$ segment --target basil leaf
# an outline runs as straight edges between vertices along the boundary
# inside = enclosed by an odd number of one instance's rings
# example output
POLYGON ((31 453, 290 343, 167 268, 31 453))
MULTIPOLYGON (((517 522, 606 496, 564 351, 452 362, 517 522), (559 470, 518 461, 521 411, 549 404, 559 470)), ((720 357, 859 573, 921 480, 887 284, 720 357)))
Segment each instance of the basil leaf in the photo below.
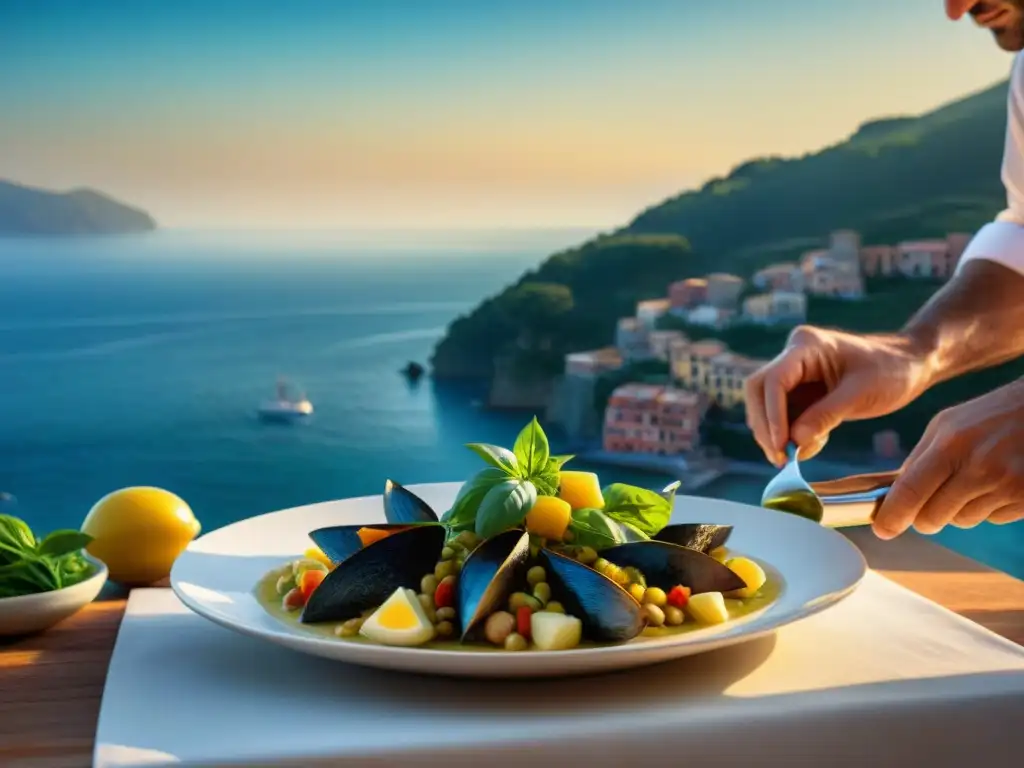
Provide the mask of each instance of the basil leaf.
POLYGON ((605 501, 604 512, 618 522, 627 523, 651 537, 667 525, 671 517, 672 503, 662 495, 644 488, 618 483, 609 486, 602 490, 605 501))
POLYGON ((34 554, 36 547, 35 537, 29 526, 22 520, 11 515, 0 515, 0 564, 11 563, 21 560, 25 555, 34 554))
POLYGON ((552 456, 548 459, 547 470, 550 471, 560 471, 563 466, 574 458, 574 455, 558 455, 556 456, 552 456))
POLYGON ((471 443, 466 446, 493 467, 504 470, 509 476, 519 476, 520 468, 517 456, 506 448, 494 445, 481 443, 471 443))
POLYGON ((58 577, 63 589, 78 583, 92 576, 95 571, 95 567, 78 553, 72 553, 59 558, 55 564, 58 577))
POLYGON ((475 533, 485 539, 521 524, 525 517, 536 501, 537 491, 533 483, 527 480, 508 479, 491 487, 481 502, 476 516, 475 533))
POLYGON ((91 536, 82 532, 68 529, 55 531, 48 534, 38 547, 38 554, 57 557, 79 551, 88 545, 92 540, 91 536))
POLYGON ((625 543, 626 539, 617 523, 599 509, 591 508, 572 510, 569 529, 573 534, 572 545, 577 546, 589 546, 599 551, 618 544, 625 543))
POLYGON ((29 557, 0 567, 0 587, 7 596, 30 594, 55 590, 61 587, 61 580, 52 563, 44 558, 29 557))
POLYGON ((518 461, 524 476, 530 478, 542 473, 547 469, 550 456, 550 449, 548 439, 535 416, 531 421, 519 434, 513 447, 513 451, 518 461))
POLYGON ((479 506, 489 490, 496 484, 510 479, 508 473, 496 467, 488 467, 481 470, 462 485, 451 508, 442 516, 441 521, 447 524, 451 527, 473 522, 477 514, 479 506))
POLYGON ((557 496, 560 485, 560 475, 556 472, 544 472, 532 478, 532 482, 536 485, 539 495, 548 496, 557 496))

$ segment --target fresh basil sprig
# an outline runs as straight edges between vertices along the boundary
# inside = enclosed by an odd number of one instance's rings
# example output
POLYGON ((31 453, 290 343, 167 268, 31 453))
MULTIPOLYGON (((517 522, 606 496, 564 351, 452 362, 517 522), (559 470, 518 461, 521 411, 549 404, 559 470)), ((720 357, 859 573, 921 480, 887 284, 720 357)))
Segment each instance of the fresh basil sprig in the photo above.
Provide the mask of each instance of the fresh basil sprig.
POLYGON ((82 532, 68 529, 54 531, 39 541, 25 521, 8 514, 0 514, 0 597, 10 597, 52 591, 74 585, 88 578, 95 572, 95 568, 80 552, 92 541, 92 537, 82 532))

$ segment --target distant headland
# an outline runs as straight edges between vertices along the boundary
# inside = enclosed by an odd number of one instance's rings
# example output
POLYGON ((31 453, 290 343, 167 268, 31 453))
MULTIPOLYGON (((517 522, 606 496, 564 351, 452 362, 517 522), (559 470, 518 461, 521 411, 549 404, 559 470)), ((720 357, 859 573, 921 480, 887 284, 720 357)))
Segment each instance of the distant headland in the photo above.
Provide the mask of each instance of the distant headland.
POLYGON ((54 235, 52 236, 137 233, 155 230, 158 225, 147 212, 121 203, 97 191, 85 188, 62 192, 34 188, 0 180, 0 235, 54 235))

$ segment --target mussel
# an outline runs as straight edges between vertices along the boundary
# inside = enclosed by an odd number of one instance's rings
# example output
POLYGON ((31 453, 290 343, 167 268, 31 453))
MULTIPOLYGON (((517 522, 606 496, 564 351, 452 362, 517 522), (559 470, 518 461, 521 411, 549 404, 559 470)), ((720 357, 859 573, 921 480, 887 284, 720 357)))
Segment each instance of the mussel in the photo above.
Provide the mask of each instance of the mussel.
POLYGON ((386 479, 383 497, 385 516, 388 523, 396 525, 427 523, 437 523, 439 519, 435 511, 424 501, 406 488, 394 481, 386 479))
POLYGON ((412 525, 406 529, 395 532, 350 554, 335 567, 312 593, 304 607, 299 620, 304 623, 344 621, 358 616, 365 610, 379 606, 398 588, 417 589, 424 574, 432 572, 444 546, 446 530, 440 523, 412 525))
POLYGON ((726 525, 690 523, 668 525, 653 536, 655 540, 667 542, 699 551, 705 554, 716 548, 723 546, 730 536, 732 531, 732 526, 726 525))
POLYGON ((457 584, 457 594, 458 618, 460 622, 460 636, 464 641, 488 615, 503 607, 516 585, 524 577, 526 561, 529 555, 529 533, 514 529, 503 532, 483 542, 465 559, 457 584))
POLYGON ((642 632, 646 624, 639 603, 619 585, 599 572, 570 558, 546 549, 541 552, 553 597, 563 604, 567 612, 579 618, 583 625, 583 636, 589 639, 602 642, 620 642, 634 638, 642 632))
POLYGON ((599 555, 619 567, 634 567, 644 575, 647 585, 669 590, 676 585, 686 586, 695 594, 706 592, 725 592, 745 587, 745 582, 729 568, 706 554, 680 545, 658 540, 628 543, 601 550, 599 555))

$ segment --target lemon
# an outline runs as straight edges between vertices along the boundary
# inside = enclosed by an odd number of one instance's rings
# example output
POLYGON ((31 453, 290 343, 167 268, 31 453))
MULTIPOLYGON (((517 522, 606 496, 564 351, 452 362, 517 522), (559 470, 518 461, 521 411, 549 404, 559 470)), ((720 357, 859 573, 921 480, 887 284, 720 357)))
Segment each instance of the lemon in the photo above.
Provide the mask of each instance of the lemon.
POLYGON ((168 491, 152 487, 129 487, 107 494, 94 505, 83 522, 81 530, 94 538, 85 549, 107 565, 111 580, 128 585, 150 584, 168 576, 174 561, 199 532, 201 528, 190 507, 178 496, 168 491))

